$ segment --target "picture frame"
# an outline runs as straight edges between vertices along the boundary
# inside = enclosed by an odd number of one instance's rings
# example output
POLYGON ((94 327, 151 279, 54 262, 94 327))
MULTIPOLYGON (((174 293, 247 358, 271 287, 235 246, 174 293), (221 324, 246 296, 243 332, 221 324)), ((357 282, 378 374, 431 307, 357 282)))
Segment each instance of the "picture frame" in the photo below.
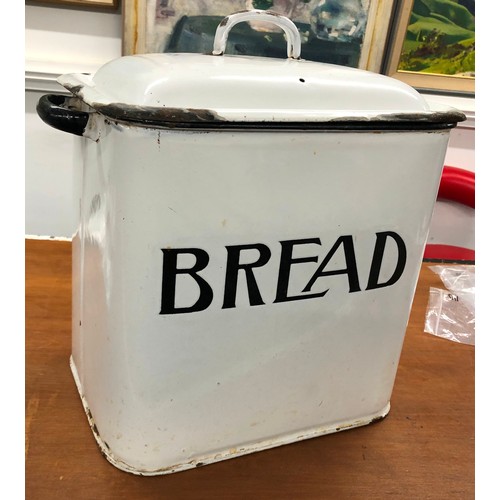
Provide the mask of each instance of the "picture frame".
POLYGON ((121 0, 30 0, 25 2, 28 4, 43 4, 56 6, 69 7, 75 7, 104 9, 117 10, 121 0))
MULTIPOLYGON (((423 15, 421 10, 424 3, 420 0, 400 0, 394 14, 393 27, 384 64, 385 74, 409 84, 418 90, 445 93, 456 93, 470 95, 475 94, 475 70, 450 74, 444 73, 452 68, 454 57, 469 64, 457 63, 463 65, 458 69, 470 69, 470 58, 475 59, 475 26, 474 30, 474 41, 471 47, 469 39, 465 38, 461 41, 445 42, 451 39, 459 40, 459 33, 466 30, 460 26, 453 35, 439 31, 443 24, 437 24, 434 28, 431 20, 423 15), (455 56, 450 52, 457 43, 462 43, 469 53, 455 56), (405 69, 411 66, 417 67, 425 65, 428 67, 418 70, 405 69), (425 27, 421 31, 417 31, 420 26, 425 27), (426 60, 418 55, 425 54, 426 60), (418 46, 419 38, 422 42, 418 46)), ((475 0, 470 0, 469 4, 475 5, 475 0)), ((439 20, 439 14, 435 17, 439 20)))
POLYGON ((306 44, 302 43, 302 58, 324 62, 330 62, 376 72, 380 72, 382 67, 392 11, 395 0, 315 0, 198 0, 194 3, 187 0, 123 0, 123 38, 122 51, 123 55, 139 54, 155 52, 183 52, 187 51, 208 52, 210 34, 215 32, 216 24, 199 36, 199 28, 192 26, 199 21, 200 14, 222 20, 225 16, 238 11, 261 7, 270 7, 262 10, 271 10, 290 18, 299 28, 301 35, 306 32, 309 37, 308 25, 314 29, 310 13, 316 8, 324 8, 335 2, 342 5, 361 4, 364 26, 363 37, 355 55, 348 53, 356 51, 356 43, 337 43, 333 52, 328 45, 326 38, 334 38, 331 31, 324 37, 309 38, 306 44), (184 21, 184 39, 188 39, 198 28, 198 36, 207 38, 202 48, 201 41, 197 49, 192 47, 185 51, 188 42, 182 44, 183 28, 178 25, 184 21), (179 43, 177 47, 172 47, 174 36, 179 43), (194 19, 189 27, 189 19, 194 19), (171 45, 165 50, 167 44, 171 45))

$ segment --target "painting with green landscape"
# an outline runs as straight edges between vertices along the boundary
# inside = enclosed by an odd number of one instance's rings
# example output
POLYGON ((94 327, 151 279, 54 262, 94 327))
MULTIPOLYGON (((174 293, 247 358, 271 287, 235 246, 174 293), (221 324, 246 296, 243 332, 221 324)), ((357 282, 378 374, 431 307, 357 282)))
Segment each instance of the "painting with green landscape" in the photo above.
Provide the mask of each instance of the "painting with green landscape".
POLYGON ((414 0, 413 5, 398 67, 398 71, 404 71, 443 75, 449 75, 465 77, 475 77, 475 0, 414 0))

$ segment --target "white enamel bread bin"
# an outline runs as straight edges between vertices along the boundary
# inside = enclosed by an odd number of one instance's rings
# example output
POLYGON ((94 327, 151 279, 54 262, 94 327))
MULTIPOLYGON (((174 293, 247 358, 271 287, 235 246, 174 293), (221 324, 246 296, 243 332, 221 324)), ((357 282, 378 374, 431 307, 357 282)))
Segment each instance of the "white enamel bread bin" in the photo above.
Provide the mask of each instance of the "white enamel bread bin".
POLYGON ((73 318, 71 367, 97 443, 113 466, 142 476, 169 473, 308 438, 367 424, 388 414, 393 385, 451 129, 465 117, 456 110, 433 108, 412 88, 389 77, 354 69, 300 60, 300 36, 291 20, 262 11, 233 14, 222 22, 216 34, 214 54, 152 54, 121 57, 106 64, 94 74, 65 74, 57 80, 73 94, 71 98, 49 94, 39 99, 38 115, 51 126, 81 136, 81 161, 75 171, 79 225, 73 240, 73 318), (251 19, 273 22, 285 29, 289 59, 223 56, 227 34, 234 23, 251 19))

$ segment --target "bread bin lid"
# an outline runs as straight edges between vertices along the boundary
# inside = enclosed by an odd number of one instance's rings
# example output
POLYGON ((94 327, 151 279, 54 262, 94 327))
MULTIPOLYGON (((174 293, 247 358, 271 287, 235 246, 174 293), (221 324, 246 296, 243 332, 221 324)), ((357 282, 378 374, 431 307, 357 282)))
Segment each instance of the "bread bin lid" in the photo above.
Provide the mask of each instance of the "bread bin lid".
POLYGON ((265 11, 256 10, 240 12, 227 17, 221 23, 216 31, 213 54, 172 53, 146 54, 120 57, 105 64, 93 74, 66 74, 58 78, 58 82, 95 110, 112 119, 132 122, 144 126, 228 127, 301 128, 358 128, 379 129, 450 128, 466 118, 461 112, 449 107, 431 106, 415 89, 404 83, 387 76, 352 68, 300 59, 300 36, 296 27, 288 18, 265 11), (288 59, 260 57, 223 55, 229 31, 237 22, 256 20, 272 22, 284 29, 288 46, 288 59))

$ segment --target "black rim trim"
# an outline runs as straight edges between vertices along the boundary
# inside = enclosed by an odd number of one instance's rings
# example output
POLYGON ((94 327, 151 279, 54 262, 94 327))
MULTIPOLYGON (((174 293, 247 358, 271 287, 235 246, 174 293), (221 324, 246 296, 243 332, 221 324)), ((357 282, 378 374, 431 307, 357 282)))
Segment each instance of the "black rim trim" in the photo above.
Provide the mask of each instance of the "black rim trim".
POLYGON ((152 128, 214 130, 279 130, 286 131, 291 130, 310 131, 411 131, 426 130, 430 131, 456 128, 457 122, 448 123, 411 121, 406 122, 386 121, 340 121, 318 122, 236 122, 224 121, 192 122, 170 122, 161 120, 135 119, 115 117, 106 115, 111 120, 119 121, 123 123, 152 128))

